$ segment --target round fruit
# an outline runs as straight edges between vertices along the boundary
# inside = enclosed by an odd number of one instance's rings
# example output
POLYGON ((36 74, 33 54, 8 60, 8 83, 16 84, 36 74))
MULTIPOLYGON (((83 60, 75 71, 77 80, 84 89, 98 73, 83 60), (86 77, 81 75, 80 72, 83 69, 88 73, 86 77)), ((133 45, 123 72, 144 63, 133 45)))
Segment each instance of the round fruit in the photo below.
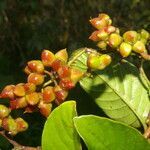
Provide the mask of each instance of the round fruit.
POLYGON ((41 85, 44 81, 44 76, 40 74, 36 73, 31 73, 28 77, 28 82, 31 83, 32 83, 36 85, 41 85))
POLYGON ((119 51, 123 58, 124 57, 128 57, 130 54, 132 50, 132 46, 130 44, 123 42, 122 42, 119 48, 119 51))
POLYGON ((9 108, 8 108, 5 106, 1 104, 0 105, 0 119, 2 119, 8 116, 10 112, 9 108))

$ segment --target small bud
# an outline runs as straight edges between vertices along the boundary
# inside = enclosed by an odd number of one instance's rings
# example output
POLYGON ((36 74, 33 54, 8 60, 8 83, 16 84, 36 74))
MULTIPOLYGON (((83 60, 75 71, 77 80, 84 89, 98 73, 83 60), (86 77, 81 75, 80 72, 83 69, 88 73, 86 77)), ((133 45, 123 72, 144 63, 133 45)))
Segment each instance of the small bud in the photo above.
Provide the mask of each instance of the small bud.
POLYGON ((124 33, 123 36, 124 41, 131 44, 135 43, 138 39, 138 33, 135 31, 128 31, 124 33))
POLYGON ((0 105, 0 119, 2 119, 8 116, 10 112, 9 108, 8 108, 5 106, 1 104, 0 105))
POLYGON ((40 98, 38 93, 36 92, 31 93, 26 95, 26 100, 28 104, 33 106, 34 105, 35 105, 39 102, 40 98))
POLYGON ((105 41, 99 41, 97 44, 98 47, 103 50, 106 50, 107 44, 105 41))
POLYGON ((116 48, 121 44, 122 38, 119 34, 116 33, 112 33, 109 37, 109 46, 113 48, 116 48))
POLYGON ((68 59, 68 54, 66 50, 67 49, 61 49, 63 50, 59 50, 55 55, 56 59, 59 59, 65 62, 66 64, 68 59))
POLYGON ((25 92, 24 85, 18 84, 14 87, 14 93, 16 96, 20 96, 20 97, 25 95, 25 92))
POLYGON ((43 96, 43 100, 45 103, 49 103, 53 101, 54 99, 55 101, 55 95, 53 89, 53 87, 51 86, 47 86, 47 87, 43 89, 43 94, 42 92, 43 96))
POLYGON ((137 53, 141 53, 145 52, 146 49, 144 43, 141 41, 137 41, 133 46, 133 51, 137 53))
POLYGON ((28 64, 29 69, 33 72, 35 72, 41 74, 44 72, 44 66, 42 62, 43 61, 37 60, 31 60, 33 61, 29 61, 28 64))
POLYGON ((40 112, 43 116, 48 117, 51 112, 52 108, 52 104, 51 103, 47 104, 42 101, 41 101, 38 107, 39 107, 40 111, 40 112))
POLYGON ((44 76, 40 74, 35 73, 31 73, 28 77, 28 82, 31 83, 35 84, 36 85, 41 85, 44 81, 44 76))
POLYGON ((47 50, 43 50, 41 55, 41 59, 45 67, 46 66, 51 66, 51 65, 55 59, 55 56, 51 51, 47 50))
POLYGON ((24 120, 22 118, 19 118, 15 119, 15 121, 17 125, 17 132, 22 132, 26 130, 27 130, 28 126, 28 123, 24 120))
POLYGON ((8 85, 2 90, 1 94, 1 98, 7 98, 14 99, 14 87, 16 86, 12 85, 8 85))
POLYGON ((122 57, 128 57, 130 54, 132 50, 132 46, 130 44, 123 42, 122 42, 119 48, 119 51, 122 57))

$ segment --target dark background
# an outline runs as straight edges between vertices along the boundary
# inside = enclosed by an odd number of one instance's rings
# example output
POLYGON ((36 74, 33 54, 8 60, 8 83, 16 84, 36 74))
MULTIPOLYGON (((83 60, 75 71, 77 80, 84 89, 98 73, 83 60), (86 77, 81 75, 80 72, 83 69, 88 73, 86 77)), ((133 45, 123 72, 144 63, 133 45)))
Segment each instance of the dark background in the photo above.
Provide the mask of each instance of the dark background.
MULTIPOLYGON (((113 24, 121 29, 121 33, 127 30, 133 29, 138 30, 142 28, 146 29, 150 32, 150 0, 0 0, 0 89, 2 89, 5 85, 13 83, 14 84, 21 82, 27 82, 24 73, 22 71, 27 61, 33 59, 39 59, 42 49, 49 49, 55 52, 60 49, 67 48, 69 53, 73 52, 72 51, 81 47, 91 47, 95 48, 95 45, 87 39, 93 30, 89 23, 89 19, 92 17, 96 17, 101 12, 108 13, 113 20, 113 24)), ((16 136, 15 139, 22 144, 35 146, 40 144, 40 138, 43 126, 45 119, 38 114, 33 114, 32 116, 28 115, 24 116, 30 123, 30 129, 26 133, 22 133, 16 136)), ((78 105, 80 105, 79 112, 81 114, 86 114, 90 113, 97 114, 101 114, 101 112, 94 103, 91 102, 90 97, 88 100, 86 94, 78 86, 74 90, 78 97, 72 92, 71 95, 72 95, 71 99, 78 99, 78 105)), ((4 145, 0 146, 3 149, 7 149, 11 145, 5 143, 4 145)), ((147 71, 150 65, 147 65, 146 67, 147 71)))

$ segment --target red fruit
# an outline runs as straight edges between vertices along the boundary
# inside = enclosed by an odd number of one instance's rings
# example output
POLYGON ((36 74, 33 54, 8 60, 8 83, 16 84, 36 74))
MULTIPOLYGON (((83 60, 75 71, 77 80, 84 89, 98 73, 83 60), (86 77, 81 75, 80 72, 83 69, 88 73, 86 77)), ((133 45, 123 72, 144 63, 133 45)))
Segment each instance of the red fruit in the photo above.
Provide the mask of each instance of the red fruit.
POLYGON ((23 84, 17 84, 14 88, 14 94, 17 96, 24 96, 25 95, 25 91, 24 86, 23 84))
POLYGON ((22 118, 19 118, 15 119, 15 121, 17 125, 17 132, 22 132, 26 130, 27 130, 28 126, 28 123, 24 120, 22 118))
POLYGON ((65 64, 61 61, 62 60, 57 59, 52 63, 51 67, 52 67, 54 71, 59 71, 57 70, 65 64))
POLYGON ((44 72, 44 66, 42 62, 43 61, 37 60, 31 60, 33 61, 29 61, 28 64, 29 69, 33 72, 35 72, 41 74, 44 72))
POLYGON ((70 77, 70 68, 67 66, 61 66, 58 70, 57 72, 59 76, 59 78, 63 78, 70 77))
POLYGON ((51 103, 47 104, 42 101, 41 101, 38 107, 39 107, 40 111, 40 112, 43 116, 48 117, 51 112, 52 108, 52 104, 51 103))
POLYGON ((25 84, 24 85, 25 93, 28 94, 34 92, 35 92, 36 88, 36 85, 32 83, 27 83, 25 84))
POLYGON ((31 83, 32 83, 36 85, 41 85, 44 81, 44 76, 40 74, 36 73, 31 73, 28 77, 28 82, 31 83))
POLYGON ((55 86, 54 89, 55 94, 56 98, 56 102, 58 105, 64 101, 68 95, 68 91, 64 90, 59 86, 55 86))
POLYGON ((41 58, 42 62, 44 65, 45 66, 51 66, 51 65, 55 59, 55 56, 51 51, 47 50, 43 50, 42 55, 41 53, 41 58))
POLYGON ((2 90, 1 94, 1 98, 8 98, 13 99, 14 97, 14 87, 16 86, 12 85, 8 85, 2 90))
POLYGON ((33 105, 32 106, 37 104, 40 100, 39 94, 36 92, 31 93, 26 95, 26 100, 29 105, 33 105))
POLYGON ((75 87, 75 84, 71 81, 72 80, 68 78, 64 78, 60 80, 59 85, 62 89, 70 90, 71 89, 75 87))
POLYGON ((49 103, 53 101, 54 99, 55 101, 55 95, 53 89, 53 87, 51 86, 47 86, 47 87, 43 89, 43 100, 45 103, 49 103))

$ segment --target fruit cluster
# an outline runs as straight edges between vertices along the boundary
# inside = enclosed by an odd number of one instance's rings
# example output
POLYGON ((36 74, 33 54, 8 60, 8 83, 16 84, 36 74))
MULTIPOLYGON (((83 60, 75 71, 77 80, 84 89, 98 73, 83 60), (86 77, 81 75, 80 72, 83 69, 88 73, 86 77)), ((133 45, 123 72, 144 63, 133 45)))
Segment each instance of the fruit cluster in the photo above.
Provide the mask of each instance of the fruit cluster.
POLYGON ((27 75, 28 75, 27 79, 27 83, 20 83, 16 85, 7 85, 2 91, 0 95, 0 98, 8 98, 10 102, 10 105, 8 109, 5 105, 0 105, 0 116, 1 122, 0 120, 1 126, 6 130, 10 132, 8 133, 13 134, 13 135, 17 133, 15 129, 14 128, 15 124, 19 125, 17 131, 23 131, 27 128, 27 124, 23 119, 19 118, 15 119, 15 120, 9 115, 12 110, 17 109, 23 109, 25 114, 26 113, 30 113, 34 111, 40 111, 40 112, 43 116, 48 117, 51 111, 52 107, 52 102, 54 102, 59 105, 61 103, 65 100, 68 95, 68 91, 73 88, 83 75, 84 74, 80 71, 76 69, 71 68, 67 63, 68 57, 67 51, 64 49, 59 51, 55 54, 48 50, 43 50, 41 56, 41 60, 32 60, 27 63, 27 65, 24 70, 27 75))
POLYGON ((143 29, 139 32, 133 31, 133 30, 125 32, 122 37, 120 34, 119 29, 111 25, 112 24, 112 20, 110 18, 107 14, 101 13, 103 14, 99 14, 99 16, 90 20, 90 23, 93 24, 91 25, 97 29, 97 30, 93 32, 89 38, 95 42, 97 42, 97 46, 102 50, 106 50, 108 45, 111 49, 116 49, 121 55, 123 57, 127 57, 133 52, 141 54, 142 53, 147 53, 146 46, 145 46, 150 37, 149 32, 143 29))

